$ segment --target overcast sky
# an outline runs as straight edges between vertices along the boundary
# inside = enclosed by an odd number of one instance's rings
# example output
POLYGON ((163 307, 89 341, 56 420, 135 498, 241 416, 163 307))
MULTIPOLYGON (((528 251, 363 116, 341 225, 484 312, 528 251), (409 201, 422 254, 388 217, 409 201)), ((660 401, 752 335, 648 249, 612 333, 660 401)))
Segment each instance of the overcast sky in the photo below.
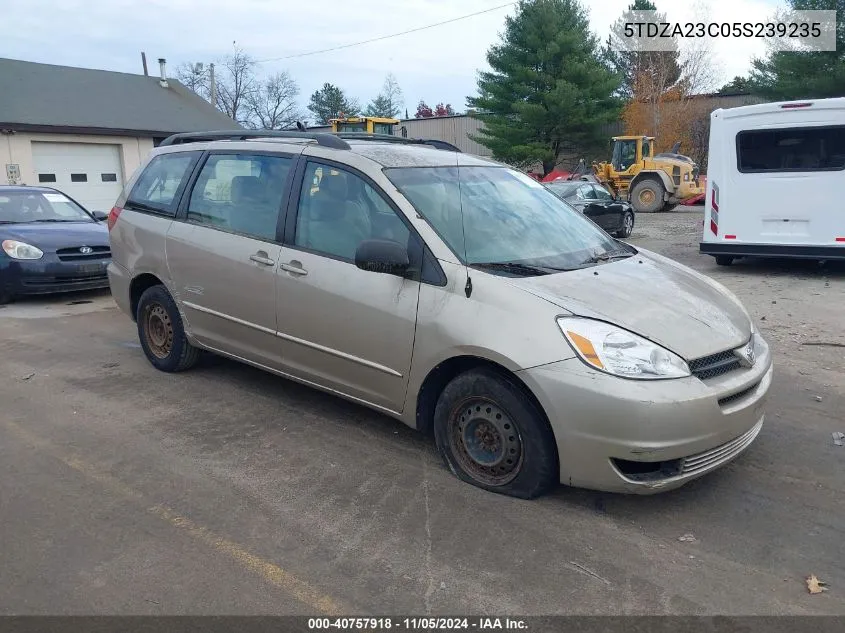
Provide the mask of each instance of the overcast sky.
MULTIPOLYGON (((141 72, 140 50, 146 52, 151 73, 158 73, 156 58, 166 57, 170 72, 184 61, 213 61, 232 50, 233 40, 258 60, 282 57, 378 37, 442 21, 505 4, 505 0, 398 0, 382 2, 263 0, 30 0, 5 3, 0 28, 0 56, 32 61, 128 72, 141 72)), ((261 63, 260 73, 288 70, 301 87, 300 99, 305 106, 309 95, 327 81, 340 86, 364 105, 377 93, 388 70, 397 76, 411 117, 420 98, 433 106, 440 101, 451 103, 456 110, 464 110, 467 95, 475 94, 477 70, 486 66, 485 53, 501 32, 505 16, 514 12, 513 5, 463 20, 391 39, 334 52, 261 63)), ((756 20, 771 14, 778 0, 706 0, 708 18, 713 22, 756 20)), ((764 53, 762 42, 751 40, 722 41, 715 50, 722 80, 747 72, 752 55, 764 53)), ((581 0, 590 13, 593 30, 602 37, 631 0, 581 0)), ((657 0, 658 9, 667 12, 669 19, 686 21, 695 17, 691 3, 657 0)))

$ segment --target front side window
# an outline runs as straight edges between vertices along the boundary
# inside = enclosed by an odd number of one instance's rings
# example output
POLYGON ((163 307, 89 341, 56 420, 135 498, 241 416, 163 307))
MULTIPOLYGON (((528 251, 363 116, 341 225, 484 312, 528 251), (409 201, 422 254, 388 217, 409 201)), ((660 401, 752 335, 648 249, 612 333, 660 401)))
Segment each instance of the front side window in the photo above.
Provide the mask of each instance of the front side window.
POLYGON ((221 154, 210 156, 202 168, 192 191, 186 216, 189 221, 269 241, 275 241, 278 218, 292 160, 287 157, 268 155, 221 154))
POLYGON ((594 188, 590 185, 584 185, 580 187, 579 193, 581 197, 587 200, 596 200, 597 196, 594 188))
POLYGON ((845 126, 819 126, 814 127, 741 131, 737 136, 737 166, 739 171, 744 173, 845 170, 845 126))
POLYGON ((184 152, 159 155, 152 159, 138 179, 127 200, 127 205, 147 210, 174 215, 178 201, 175 197, 182 183, 186 178, 198 155, 193 152, 184 152))
POLYGON ((318 188, 303 186, 299 201, 294 245, 352 262, 358 247, 362 241, 370 239, 389 239, 407 245, 411 231, 380 194, 368 183, 356 174, 342 169, 321 167, 318 163, 308 162, 304 183, 312 183, 317 177, 318 170, 322 173, 318 188))
POLYGON ((599 185, 593 185, 597 199, 605 201, 613 199, 612 195, 604 188, 599 185))
POLYGON ((491 269, 507 267, 513 273, 544 274, 559 270, 570 270, 595 263, 593 259, 625 248, 541 184, 515 170, 502 167, 428 167, 424 168, 392 168, 384 170, 386 175, 429 223, 461 261, 469 265, 488 265, 491 269))

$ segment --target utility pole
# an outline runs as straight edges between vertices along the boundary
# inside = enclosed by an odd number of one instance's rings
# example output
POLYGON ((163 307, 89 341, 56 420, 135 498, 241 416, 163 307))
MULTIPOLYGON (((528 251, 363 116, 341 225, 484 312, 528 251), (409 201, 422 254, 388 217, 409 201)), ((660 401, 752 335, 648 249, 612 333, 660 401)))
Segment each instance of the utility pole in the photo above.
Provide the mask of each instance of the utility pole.
POLYGON ((215 67, 214 63, 210 63, 209 67, 209 71, 210 85, 209 84, 210 100, 211 104, 216 107, 217 103, 217 88, 215 74, 215 67))
POLYGON ((148 76, 149 75, 148 70, 146 57, 145 52, 141 51, 141 56, 144 76, 148 76))

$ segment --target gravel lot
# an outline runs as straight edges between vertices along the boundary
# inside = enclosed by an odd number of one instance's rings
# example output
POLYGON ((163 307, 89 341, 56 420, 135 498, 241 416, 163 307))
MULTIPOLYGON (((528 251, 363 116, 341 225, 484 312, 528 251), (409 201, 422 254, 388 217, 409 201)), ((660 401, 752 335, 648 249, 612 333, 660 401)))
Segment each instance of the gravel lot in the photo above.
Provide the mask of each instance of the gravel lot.
POLYGON ((155 372, 141 355, 134 327, 105 293, 27 301, 0 309, 0 574, 0 614, 498 614, 845 614, 845 494, 845 447, 834 446, 831 433, 845 430, 845 330, 845 267, 741 260, 728 269, 697 253, 702 210, 680 208, 670 214, 639 217, 631 242, 677 259, 726 283, 745 303, 773 347, 776 367, 766 426, 748 452, 727 467, 676 491, 646 498, 608 495, 563 488, 534 503, 509 499, 464 485, 445 470, 427 439, 381 415, 229 361, 212 359, 188 374, 173 376, 155 372), (803 580, 811 572, 830 584, 828 592, 810 596, 803 580))

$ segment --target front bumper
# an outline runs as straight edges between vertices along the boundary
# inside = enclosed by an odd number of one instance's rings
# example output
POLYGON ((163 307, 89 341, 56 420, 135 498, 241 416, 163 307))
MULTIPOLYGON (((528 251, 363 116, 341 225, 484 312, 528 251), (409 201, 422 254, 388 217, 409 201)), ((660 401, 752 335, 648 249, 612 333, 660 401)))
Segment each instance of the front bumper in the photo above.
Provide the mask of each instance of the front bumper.
POLYGON ((738 369, 708 380, 692 378, 652 381, 626 380, 595 371, 576 358, 521 371, 519 375, 538 398, 546 411, 554 432, 559 454, 561 483, 602 491, 650 494, 676 488, 724 465, 742 453, 754 441, 762 426, 766 400, 772 377, 772 362, 768 346, 761 336, 755 335, 756 362, 752 367, 738 369))
POLYGON ((63 262, 54 254, 47 253, 39 260, 16 260, 5 256, 0 259, 0 290, 4 293, 13 296, 38 295, 105 288, 109 286, 106 271, 110 258, 77 262, 63 262))

